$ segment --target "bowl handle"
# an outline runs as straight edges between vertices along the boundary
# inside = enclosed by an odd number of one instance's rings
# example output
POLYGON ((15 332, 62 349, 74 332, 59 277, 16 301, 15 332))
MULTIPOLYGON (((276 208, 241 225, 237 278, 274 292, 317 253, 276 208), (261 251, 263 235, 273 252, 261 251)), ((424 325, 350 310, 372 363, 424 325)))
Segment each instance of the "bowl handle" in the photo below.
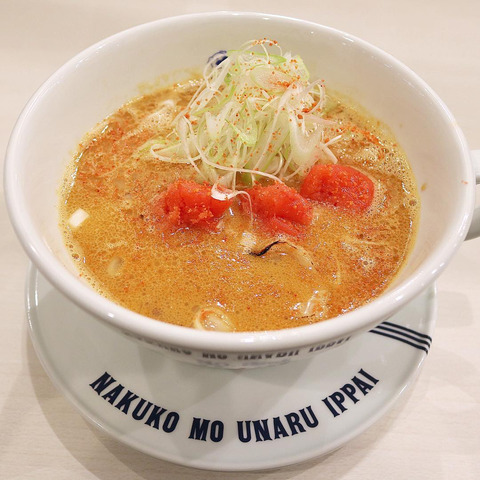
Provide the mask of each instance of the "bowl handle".
MULTIPOLYGON (((480 235, 480 207, 476 207, 474 211, 472 222, 466 237, 467 240, 479 237, 480 235)), ((471 153, 472 158, 476 177, 476 185, 480 184, 480 150, 473 150, 471 153)))

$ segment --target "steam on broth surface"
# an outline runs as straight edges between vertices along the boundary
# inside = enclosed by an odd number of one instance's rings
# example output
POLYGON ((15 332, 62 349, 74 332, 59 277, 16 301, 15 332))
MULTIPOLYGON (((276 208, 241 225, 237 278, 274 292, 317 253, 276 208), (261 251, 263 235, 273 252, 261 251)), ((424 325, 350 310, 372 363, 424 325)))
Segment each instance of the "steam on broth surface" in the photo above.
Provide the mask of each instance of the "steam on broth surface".
MULTIPOLYGON (((269 143, 261 143, 266 124, 250 124, 248 116, 267 110, 258 103, 236 112, 247 117, 243 125, 227 119, 223 125, 246 159, 241 165, 222 155, 215 170, 208 162, 221 151, 220 119, 225 102, 210 112, 201 132, 203 117, 192 115, 192 104, 204 101, 198 93, 202 88, 202 79, 193 79, 132 100, 110 116, 84 138, 66 176, 60 213, 65 242, 82 275, 101 294, 134 311, 159 320, 189 327, 227 331, 247 331, 289 328, 325 320, 366 304, 386 289, 403 264, 414 240, 419 205, 415 182, 404 154, 384 127, 356 105, 320 86, 316 97, 301 100, 303 109, 282 119, 277 102, 269 143), (292 127, 284 135, 278 125, 293 120, 308 139, 316 138, 322 149, 310 149, 315 158, 308 164, 287 164, 298 146, 292 127), (260 168, 248 158, 249 153, 267 151, 281 135, 291 143, 285 148, 276 146, 260 168), (216 142, 205 143, 206 134, 218 135, 216 142), (349 188, 353 188, 351 197, 343 197, 349 188), (312 120, 314 109, 320 118, 312 120)), ((293 87, 283 76, 285 69, 277 73, 286 90, 293 87)), ((272 92, 262 87, 271 97, 264 102, 274 102, 272 92)))

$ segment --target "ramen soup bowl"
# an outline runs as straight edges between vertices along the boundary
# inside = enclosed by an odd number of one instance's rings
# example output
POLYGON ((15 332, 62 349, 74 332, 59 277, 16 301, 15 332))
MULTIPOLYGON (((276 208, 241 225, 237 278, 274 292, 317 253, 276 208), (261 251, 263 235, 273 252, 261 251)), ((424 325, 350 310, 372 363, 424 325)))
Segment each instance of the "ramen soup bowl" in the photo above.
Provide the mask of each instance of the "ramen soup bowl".
POLYGON ((5 190, 10 217, 20 241, 34 265, 57 289, 99 321, 152 348, 188 362, 225 368, 259 367, 317 355, 334 347, 388 319, 433 283, 466 237, 478 236, 480 230, 478 210, 474 216, 475 194, 475 161, 456 122, 442 101, 415 73, 390 55, 349 34, 306 21, 264 14, 227 12, 192 15, 163 19, 124 31, 96 44, 77 55, 51 76, 31 98, 17 122, 8 145, 5 170, 5 190), (371 115, 388 125, 408 157, 417 182, 421 204, 421 212, 415 245, 403 269, 386 291, 366 305, 337 317, 311 325, 281 330, 235 333, 200 331, 154 320, 128 310, 101 296, 81 279, 65 247, 59 224, 59 188, 67 166, 82 137, 99 122, 151 84, 168 83, 187 78, 193 69, 201 69, 213 52, 236 48, 247 41, 266 37, 278 41, 283 48, 302 57, 313 78, 323 78, 327 86, 363 105, 371 115))

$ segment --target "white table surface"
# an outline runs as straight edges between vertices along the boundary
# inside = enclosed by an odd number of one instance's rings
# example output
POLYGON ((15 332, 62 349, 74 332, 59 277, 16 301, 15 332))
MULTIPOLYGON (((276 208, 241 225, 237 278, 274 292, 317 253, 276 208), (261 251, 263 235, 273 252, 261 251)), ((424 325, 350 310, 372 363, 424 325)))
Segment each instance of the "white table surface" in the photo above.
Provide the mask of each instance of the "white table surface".
MULTIPOLYGON (((146 456, 125 446, 90 426, 55 388, 41 367, 28 337, 24 305, 24 287, 28 262, 10 226, 2 194, 0 201, 0 307, 0 479, 225 479, 368 479, 378 477, 388 479, 480 479, 480 239, 465 242, 437 283, 438 316, 433 345, 418 380, 389 413, 367 431, 336 452, 301 464, 266 472, 232 473, 206 472, 178 466, 146 456)), ((456 117, 472 149, 480 149, 480 2, 472 0, 406 0, 393 2, 374 0, 323 1, 303 0, 225 1, 159 0, 0 0, 0 156, 2 160, 14 122, 30 96, 47 77, 73 55, 98 40, 129 27, 167 16, 204 11, 227 10, 259 11, 303 18, 347 31, 376 45, 397 57, 423 77, 444 100, 456 117)))

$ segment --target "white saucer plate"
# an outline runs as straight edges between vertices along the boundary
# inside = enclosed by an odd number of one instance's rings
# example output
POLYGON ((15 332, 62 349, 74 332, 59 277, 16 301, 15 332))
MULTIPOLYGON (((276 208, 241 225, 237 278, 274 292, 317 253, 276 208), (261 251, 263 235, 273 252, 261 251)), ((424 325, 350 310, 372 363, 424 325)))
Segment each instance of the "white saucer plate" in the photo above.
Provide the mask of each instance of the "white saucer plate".
POLYGON ((382 416, 416 377, 428 353, 436 315, 435 287, 429 289, 391 319, 372 330, 337 347, 306 360, 297 360, 285 365, 246 370, 225 370, 196 366, 173 360, 122 335, 80 309, 50 285, 33 266, 29 271, 27 289, 27 313, 33 345, 47 373, 57 387, 86 418, 118 440, 149 455, 186 466, 221 471, 257 470, 285 466, 331 452, 361 433, 382 416))

